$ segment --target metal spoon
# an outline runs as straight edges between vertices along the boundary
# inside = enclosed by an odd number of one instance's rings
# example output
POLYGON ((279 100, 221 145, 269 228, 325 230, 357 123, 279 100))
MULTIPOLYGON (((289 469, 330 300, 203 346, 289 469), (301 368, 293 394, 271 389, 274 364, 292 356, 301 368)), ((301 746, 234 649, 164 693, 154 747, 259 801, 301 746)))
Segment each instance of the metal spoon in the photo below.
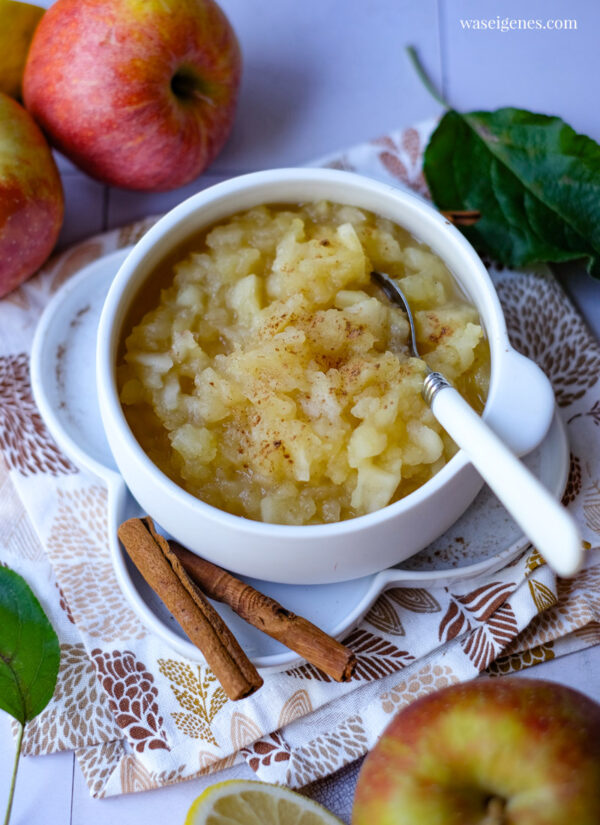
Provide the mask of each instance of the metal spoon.
MULTIPOLYGON (((428 366, 422 394, 436 418, 455 442, 464 452, 483 478, 551 567, 561 576, 573 576, 580 567, 583 559, 581 537, 574 519, 553 497, 533 474, 528 470, 451 385, 441 373, 432 371, 428 366)), ((421 359, 418 350, 413 317, 407 300, 400 288, 388 275, 374 271, 370 275, 390 300, 405 310, 410 326, 412 355, 421 359)))

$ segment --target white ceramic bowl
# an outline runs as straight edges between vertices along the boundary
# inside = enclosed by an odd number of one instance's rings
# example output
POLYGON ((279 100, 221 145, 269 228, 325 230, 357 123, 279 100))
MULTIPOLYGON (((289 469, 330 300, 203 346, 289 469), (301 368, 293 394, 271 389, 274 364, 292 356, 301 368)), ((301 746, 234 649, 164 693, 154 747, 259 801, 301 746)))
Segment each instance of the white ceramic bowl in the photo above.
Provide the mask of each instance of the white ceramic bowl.
POLYGON ((466 510, 483 483, 461 450, 431 480, 405 498, 371 514, 333 524, 294 526, 262 523, 232 515, 196 499, 164 475, 149 459, 134 437, 123 414, 116 386, 116 353, 122 326, 136 292, 158 263, 180 243, 210 224, 258 204, 307 202, 323 199, 364 208, 397 222, 440 256, 479 311, 489 341, 491 353, 491 383, 483 417, 517 454, 526 454, 540 443, 550 425, 555 405, 549 381, 537 366, 511 348, 497 295, 487 272, 471 246, 453 226, 424 201, 397 189, 351 173, 320 169, 284 169, 253 173, 224 182, 194 195, 163 217, 136 245, 119 270, 106 299, 99 326, 97 357, 98 396, 106 434, 120 472, 133 495, 162 528, 194 552, 239 574, 282 583, 311 584, 341 581, 368 575, 391 566, 416 553, 441 534, 466 510))

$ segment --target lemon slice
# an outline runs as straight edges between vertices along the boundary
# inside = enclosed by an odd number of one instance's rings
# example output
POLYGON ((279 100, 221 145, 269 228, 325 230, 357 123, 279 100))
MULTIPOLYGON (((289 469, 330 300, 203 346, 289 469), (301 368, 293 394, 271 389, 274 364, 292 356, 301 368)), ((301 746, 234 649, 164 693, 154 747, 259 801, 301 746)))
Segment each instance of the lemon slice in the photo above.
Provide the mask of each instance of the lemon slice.
POLYGON ((343 825, 340 820, 316 802, 285 787, 256 781, 231 780, 210 786, 194 801, 188 812, 184 825, 343 825))

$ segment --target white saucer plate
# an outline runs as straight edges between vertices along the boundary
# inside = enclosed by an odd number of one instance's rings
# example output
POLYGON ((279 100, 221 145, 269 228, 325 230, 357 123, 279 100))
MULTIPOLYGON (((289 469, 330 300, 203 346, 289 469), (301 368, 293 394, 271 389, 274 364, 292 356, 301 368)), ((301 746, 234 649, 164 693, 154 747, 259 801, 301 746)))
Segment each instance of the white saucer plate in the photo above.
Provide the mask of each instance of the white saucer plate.
MULTIPOLYGON (((95 365, 96 333, 103 302, 113 278, 130 249, 112 252, 85 267, 59 290, 47 306, 37 328, 31 353, 31 374, 34 397, 41 414, 57 443, 75 464, 100 478, 107 485, 110 549, 118 581, 130 605, 147 627, 164 639, 177 652, 194 661, 204 661, 201 652, 191 644, 175 620, 139 574, 117 541, 117 528, 125 519, 143 514, 120 477, 105 436, 97 401, 95 365)), ((498 570, 520 554, 530 543, 489 489, 485 486, 466 513, 441 537, 424 550, 395 567, 361 579, 326 585, 287 585, 248 579, 255 587, 338 638, 346 636, 366 614, 378 596, 389 587, 441 587, 498 570)), ((539 448, 524 461, 558 499, 562 493, 568 476, 569 450, 564 426, 556 412, 550 431, 539 448)), ((254 664, 261 669, 285 669, 301 661, 294 652, 244 622, 226 606, 215 604, 254 664)))

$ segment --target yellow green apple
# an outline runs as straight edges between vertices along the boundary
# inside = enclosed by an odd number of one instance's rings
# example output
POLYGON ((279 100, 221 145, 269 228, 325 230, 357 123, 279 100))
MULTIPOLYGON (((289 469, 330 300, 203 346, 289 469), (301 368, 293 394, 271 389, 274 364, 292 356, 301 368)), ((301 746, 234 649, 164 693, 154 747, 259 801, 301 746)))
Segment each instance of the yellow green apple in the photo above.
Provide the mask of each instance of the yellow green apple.
POLYGON ((42 265, 54 247, 62 224, 64 208, 63 193, 60 177, 50 149, 42 133, 28 112, 11 97, 0 92, 0 297, 14 289, 42 265))
POLYGON ((29 52, 23 83, 25 104, 54 145, 89 175, 112 185, 144 190, 167 190, 193 180, 214 160, 228 136, 233 121, 241 73, 241 56, 235 33, 215 0, 58 0, 47 11, 37 29, 29 52))
POLYGON ((600 822, 600 706, 581 693, 555 683, 531 679, 505 678, 475 681, 446 688, 410 704, 395 717, 364 762, 357 783, 352 820, 353 825, 594 825, 600 822))
POLYGON ((17 99, 21 97, 22 78, 27 55, 34 31, 44 13, 44 8, 15 0, 0 0, 0 91, 17 99))

